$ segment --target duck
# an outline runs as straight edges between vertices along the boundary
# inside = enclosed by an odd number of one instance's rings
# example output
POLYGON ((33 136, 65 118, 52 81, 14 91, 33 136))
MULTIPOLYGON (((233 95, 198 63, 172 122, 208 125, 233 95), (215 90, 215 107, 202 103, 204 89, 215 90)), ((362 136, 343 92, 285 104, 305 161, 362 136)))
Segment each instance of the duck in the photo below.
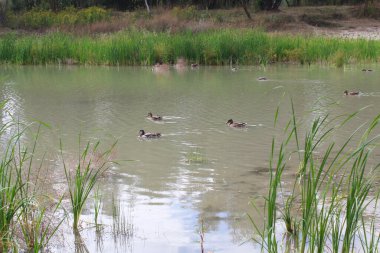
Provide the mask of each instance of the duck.
POLYGON ((257 80, 260 81, 264 81, 268 79, 265 77, 258 77, 257 80))
POLYGON ((363 72, 370 72, 374 70, 371 69, 362 69, 363 72))
POLYGON ((186 69, 187 63, 185 59, 183 58, 178 58, 175 65, 174 64, 174 68, 178 71, 182 71, 186 69))
POLYGON ((238 128, 242 128, 247 126, 247 123, 241 122, 237 123, 239 122, 233 122, 232 118, 231 120, 230 118, 226 123, 229 127, 238 128))
POLYGON ((199 65, 197 63, 193 63, 192 65, 191 63, 191 68, 193 69, 198 67, 199 65))
POLYGON ((144 138, 152 139, 155 138, 159 138, 161 137, 161 133, 148 133, 150 132, 146 133, 144 130, 140 130, 139 132, 139 136, 137 137, 144 138))
POLYGON ((147 118, 152 120, 155 121, 161 121, 162 119, 162 117, 158 115, 154 115, 150 112, 149 111, 147 118))
POLYGON ((152 71, 156 73, 165 73, 169 71, 169 65, 162 62, 163 61, 159 61, 152 67, 152 71))
POLYGON ((344 93, 346 96, 349 95, 354 96, 359 95, 360 92, 356 91, 350 91, 350 92, 347 90, 345 90, 344 93))

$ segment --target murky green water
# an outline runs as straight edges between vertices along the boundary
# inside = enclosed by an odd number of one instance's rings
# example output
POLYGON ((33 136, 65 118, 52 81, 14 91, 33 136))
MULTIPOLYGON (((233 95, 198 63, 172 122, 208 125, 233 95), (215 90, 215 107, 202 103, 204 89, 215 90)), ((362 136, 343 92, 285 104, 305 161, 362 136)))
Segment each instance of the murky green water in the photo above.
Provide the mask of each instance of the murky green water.
MULTIPOLYGON (((259 247, 248 241, 254 231, 245 214, 253 212, 249 201, 266 193, 268 178, 268 160, 272 135, 281 136, 290 112, 290 96, 293 100, 298 117, 307 123, 317 116, 329 113, 333 116, 351 113, 364 107, 369 106, 335 136, 335 141, 340 142, 362 123, 372 119, 380 110, 380 66, 373 66, 374 72, 361 72, 362 66, 354 66, 343 69, 320 67, 279 66, 275 67, 242 67, 234 72, 227 68, 208 67, 179 73, 174 70, 163 74, 154 74, 150 68, 104 67, 2 67, 0 73, 7 78, 0 85, 1 100, 7 99, 8 103, 2 114, 2 121, 6 122, 11 115, 26 122, 38 120, 48 123, 51 128, 45 128, 39 142, 41 151, 47 151, 47 163, 52 175, 58 175, 59 140, 62 139, 66 155, 74 157, 77 153, 79 132, 83 141, 89 140, 93 142, 99 140, 106 146, 118 140, 113 156, 120 163, 112 168, 100 186, 103 202, 103 207, 100 219, 106 225, 98 237, 91 223, 93 219, 92 199, 84 213, 82 227, 82 249, 76 248, 77 252, 135 252, 200 252, 199 232, 203 219, 205 235, 204 245, 206 252, 252 252, 259 247), (112 196, 120 203, 129 233, 115 237, 112 233, 112 196), (162 133, 161 140, 143 141, 136 137, 140 129, 162 133), (249 128, 242 130, 231 129, 224 124, 230 118, 249 123, 249 128), (148 112, 164 116, 163 122, 158 123, 145 119, 148 112), (281 127, 273 128, 274 111, 281 104, 279 123, 281 127), (345 97, 342 92, 346 90, 362 90, 362 95, 358 97, 345 97), (259 76, 266 76, 268 81, 257 81, 259 76)), ((56 238, 52 248, 52 252, 71 252, 75 250, 74 237, 69 229, 64 229, 56 238)), ((298 166, 289 166, 284 175, 284 180, 293 180, 298 166)), ((66 179, 60 176, 54 178, 53 189, 62 189, 66 179)))

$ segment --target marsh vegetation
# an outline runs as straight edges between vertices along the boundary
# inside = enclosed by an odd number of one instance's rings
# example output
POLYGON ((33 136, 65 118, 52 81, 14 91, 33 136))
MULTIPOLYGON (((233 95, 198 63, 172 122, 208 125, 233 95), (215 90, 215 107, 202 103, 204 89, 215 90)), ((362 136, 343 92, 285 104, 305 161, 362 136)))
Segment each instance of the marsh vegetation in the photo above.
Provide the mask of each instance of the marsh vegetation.
POLYGON ((111 65, 152 65, 159 61, 170 63, 175 63, 177 59, 184 57, 188 62, 206 65, 227 65, 234 64, 247 65, 268 64, 278 62, 294 62, 302 64, 311 64, 315 63, 343 65, 348 63, 377 62, 380 54, 380 41, 363 40, 350 40, 334 38, 293 36, 283 35, 269 35, 263 32, 248 30, 220 30, 222 31, 200 32, 195 34, 188 32, 176 34, 144 32, 138 31, 127 31, 105 36, 100 36, 95 38, 87 37, 78 37, 61 33, 54 33, 41 36, 31 35, 23 36, 7 35, 0 38, 0 62, 15 64, 62 64, 111 65))
POLYGON ((305 135, 300 134, 300 123, 297 119, 292 105, 293 115, 289 120, 285 128, 285 137, 283 142, 273 138, 270 159, 270 178, 268 194, 265 198, 265 227, 262 231, 253 218, 251 220, 258 233, 259 237, 253 236, 262 246, 262 251, 267 252, 340 252, 378 252, 380 236, 374 225, 377 221, 377 207, 379 190, 376 183, 379 165, 378 161, 370 161, 372 154, 379 143, 378 127, 380 115, 376 116, 373 120, 354 130, 344 143, 338 144, 331 140, 332 135, 358 113, 331 118, 327 115, 319 116, 307 125, 305 135), (299 159, 299 169, 297 175, 294 179, 293 190, 289 192, 283 190, 282 174, 286 167, 287 162, 292 159, 299 159), (296 145, 294 150, 288 146, 291 142, 296 145), (358 143, 353 144, 354 140, 358 143))

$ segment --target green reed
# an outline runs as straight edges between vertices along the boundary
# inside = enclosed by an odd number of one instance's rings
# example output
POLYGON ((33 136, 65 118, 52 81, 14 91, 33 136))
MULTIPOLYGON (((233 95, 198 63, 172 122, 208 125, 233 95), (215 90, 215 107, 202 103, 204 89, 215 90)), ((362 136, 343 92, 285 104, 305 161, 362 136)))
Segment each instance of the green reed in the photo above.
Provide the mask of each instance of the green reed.
POLYGON ((192 164, 203 164, 208 162, 208 161, 205 155, 203 154, 201 149, 199 148, 194 148, 194 149, 190 151, 185 154, 186 160, 187 163, 192 164))
POLYGON ((47 247, 49 242, 53 236, 57 231, 64 220, 65 216, 61 218, 56 217, 60 210, 61 204, 63 197, 58 202, 54 204, 53 210, 49 210, 45 207, 35 206, 35 209, 30 208, 25 212, 20 215, 20 225, 24 240, 30 252, 37 253, 43 251, 47 247))
POLYGON ((115 200, 114 196, 112 194, 112 234, 114 238, 115 242, 117 239, 128 240, 133 237, 134 233, 134 224, 130 222, 130 219, 127 219, 126 216, 124 209, 121 203, 120 199, 115 200))
MULTIPOLYGON (((368 227, 367 223, 362 215, 362 217, 361 221, 363 234, 360 234, 360 240, 362 248, 364 252, 372 253, 376 253, 380 251, 378 246, 380 243, 380 235, 376 230, 376 222, 378 222, 374 213, 373 216, 370 220, 370 223, 368 227)), ((375 210, 376 208, 378 203, 378 199, 377 197, 375 204, 375 210)))
MULTIPOLYGON (((17 166, 21 170, 16 170, 20 181, 20 199, 28 200, 21 206, 17 220, 25 243, 29 251, 34 252, 39 252, 44 250, 47 246, 50 240, 57 231, 67 215, 60 215, 61 210, 60 208, 63 197, 56 201, 50 200, 51 197, 41 193, 39 187, 47 183, 47 176, 43 177, 41 171, 42 170, 44 157, 42 158, 40 163, 35 168, 34 163, 34 155, 36 152, 41 127, 41 123, 39 125, 30 151, 22 146, 18 140, 17 146, 17 158, 18 156, 17 166), (45 203, 42 202, 47 199, 49 203, 50 207, 47 207, 45 203)), ((26 126, 20 130, 21 123, 17 123, 17 131, 24 135, 24 132, 29 128, 26 126)))
MULTIPOLYGON (((76 163, 77 164, 67 166, 63 154, 62 142, 61 145, 61 155, 70 198, 73 215, 73 230, 78 232, 78 225, 82 211, 91 192, 97 182, 103 175, 109 167, 110 164, 109 155, 115 144, 111 146, 111 149, 101 153, 97 151, 100 143, 98 142, 92 145, 88 142, 83 150, 80 154, 76 163)), ((79 147, 80 145, 80 137, 79 139, 79 147)))
MULTIPOLYGON (((375 190, 373 181, 377 165, 369 171, 368 166, 369 157, 376 146, 376 142, 379 136, 374 136, 374 131, 379 122, 379 116, 375 117, 361 136, 358 147, 352 150, 350 147, 353 139, 362 129, 358 129, 340 146, 331 140, 332 135, 344 125, 351 120, 354 114, 343 117, 338 117, 331 119, 328 115, 314 119, 307 129, 305 136, 301 138, 299 131, 301 124, 296 118, 294 108, 292 104, 292 115, 285 128, 286 133, 283 141, 276 146, 273 138, 269 166, 270 174, 268 194, 265 198, 265 221, 264 230, 260 229, 256 222, 251 218, 254 227, 260 238, 259 242, 262 246, 262 250, 268 252, 277 252, 284 246, 278 242, 284 237, 276 231, 276 227, 285 226, 287 232, 285 249, 290 250, 290 243, 294 245, 296 252, 351 252, 358 248, 355 243, 359 238, 363 249, 368 249, 372 252, 380 246, 374 222, 370 223, 369 232, 364 222, 364 211, 371 202, 377 201, 379 195, 370 193, 375 190), (282 175, 287 162, 294 156, 294 152, 298 154, 299 164, 299 170, 289 197, 285 197, 284 187, 282 181, 282 175), (276 217, 277 213, 281 213, 281 220, 276 217), (281 204, 279 198, 287 200, 281 204)), ((277 122, 278 110, 275 115, 275 122, 277 122)))
POLYGON ((94 195, 94 204, 93 202, 94 208, 94 222, 97 230, 98 228, 99 230, 99 224, 100 226, 98 219, 99 219, 99 215, 101 211, 102 207, 102 199, 99 190, 99 185, 94 195))
MULTIPOLYGON (((0 165, 0 227, 1 251, 7 251, 12 244, 14 221, 18 218, 20 209, 25 205, 27 205, 28 199, 21 197, 21 189, 26 186, 22 183, 21 175, 23 167, 19 166, 17 154, 18 146, 22 133, 19 132, 14 134, 7 144, 1 158, 0 165)), ((11 129, 15 124, 5 124, 0 130, 1 137, 7 129, 11 129)))
MULTIPOLYGON (((9 121, 4 123, 0 128, 0 138, 3 142, 0 158, 0 251, 3 252, 26 250, 32 252, 40 252, 44 250, 52 237, 60 226, 64 219, 64 215, 60 214, 60 204, 62 199, 55 201, 50 201, 48 205, 44 200, 50 199, 51 197, 41 193, 37 188, 47 182, 39 175, 42 168, 42 159, 40 164, 35 164, 34 160, 41 124, 39 126, 30 150, 24 140, 27 132, 31 130, 32 125, 27 125, 11 117, 9 121)), ((2 110, 6 111, 5 106, 8 101, 4 101, 1 105, 2 110)))
POLYGON ((151 65, 160 60, 168 63, 175 62, 177 58, 183 57, 190 62, 195 62, 206 65, 227 65, 231 62, 245 65, 254 64, 268 64, 274 62, 297 62, 302 64, 321 63, 331 63, 340 67, 346 63, 359 62, 377 62, 380 57, 380 41, 360 39, 356 40, 320 37, 309 37, 282 35, 270 35, 259 31, 243 29, 239 30, 232 30, 226 29, 195 33, 191 32, 172 33, 162 32, 158 33, 145 31, 137 31, 133 29, 112 34, 93 36, 84 36, 80 37, 61 33, 53 33, 42 35, 20 35, 8 34, 0 37, 0 62, 18 64, 55 64, 71 62, 76 62, 80 64, 105 65, 151 65))

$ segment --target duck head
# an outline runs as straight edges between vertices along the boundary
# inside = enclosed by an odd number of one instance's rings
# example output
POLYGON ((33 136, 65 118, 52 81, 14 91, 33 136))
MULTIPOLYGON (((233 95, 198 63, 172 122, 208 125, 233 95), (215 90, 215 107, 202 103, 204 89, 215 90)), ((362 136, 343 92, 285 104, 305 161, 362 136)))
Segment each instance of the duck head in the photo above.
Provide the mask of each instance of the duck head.
POLYGON ((227 124, 229 124, 227 125, 233 124, 233 120, 231 119, 229 119, 226 123, 227 124))
POLYGON ((151 112, 149 112, 148 115, 148 117, 152 117, 153 116, 151 112))
POLYGON ((345 90, 344 93, 346 95, 348 95, 348 90, 345 90))
POLYGON ((144 135, 145 133, 145 131, 144 130, 140 130, 139 133, 139 135, 140 137, 144 135))

